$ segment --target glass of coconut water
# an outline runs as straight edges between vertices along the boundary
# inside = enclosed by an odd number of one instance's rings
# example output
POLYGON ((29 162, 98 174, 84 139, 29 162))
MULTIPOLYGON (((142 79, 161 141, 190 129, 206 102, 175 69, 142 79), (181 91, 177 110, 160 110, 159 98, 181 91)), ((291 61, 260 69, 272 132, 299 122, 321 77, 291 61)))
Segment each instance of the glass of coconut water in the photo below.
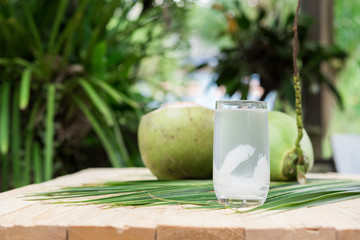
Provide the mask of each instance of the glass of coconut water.
POLYGON ((234 207, 244 207, 260 205, 265 202, 269 190, 270 178, 269 146, 268 131, 268 120, 267 103, 259 101, 217 101, 215 115, 213 155, 213 180, 215 192, 219 202, 234 207))

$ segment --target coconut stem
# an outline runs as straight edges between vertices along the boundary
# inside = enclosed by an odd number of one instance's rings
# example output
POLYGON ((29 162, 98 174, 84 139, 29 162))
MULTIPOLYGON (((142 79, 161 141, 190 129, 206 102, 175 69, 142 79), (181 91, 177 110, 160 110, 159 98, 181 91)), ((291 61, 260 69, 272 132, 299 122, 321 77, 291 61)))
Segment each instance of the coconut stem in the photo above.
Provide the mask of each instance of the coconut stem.
POLYGON ((295 142, 295 149, 297 156, 297 162, 296 169, 297 181, 300 183, 306 183, 305 173, 304 156, 303 151, 300 145, 300 142, 302 138, 303 134, 302 110, 301 90, 301 86, 298 67, 297 58, 299 46, 298 31, 298 17, 299 11, 301 4, 301 0, 298 0, 298 3, 294 19, 293 32, 294 30, 293 51, 293 59, 294 73, 293 77, 295 93, 296 120, 297 124, 298 133, 297 138, 295 142))

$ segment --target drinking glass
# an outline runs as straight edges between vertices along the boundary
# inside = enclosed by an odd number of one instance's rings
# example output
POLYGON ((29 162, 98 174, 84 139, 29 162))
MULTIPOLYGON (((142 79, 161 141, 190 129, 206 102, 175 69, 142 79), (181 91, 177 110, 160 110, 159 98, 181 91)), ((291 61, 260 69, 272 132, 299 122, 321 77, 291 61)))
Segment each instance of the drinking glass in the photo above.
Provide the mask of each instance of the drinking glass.
POLYGON ((213 182, 216 196, 219 202, 223 204, 235 207, 246 207, 260 205, 265 202, 269 190, 270 178, 269 145, 268 132, 268 118, 267 103, 260 101, 216 101, 214 133, 213 156, 213 182))

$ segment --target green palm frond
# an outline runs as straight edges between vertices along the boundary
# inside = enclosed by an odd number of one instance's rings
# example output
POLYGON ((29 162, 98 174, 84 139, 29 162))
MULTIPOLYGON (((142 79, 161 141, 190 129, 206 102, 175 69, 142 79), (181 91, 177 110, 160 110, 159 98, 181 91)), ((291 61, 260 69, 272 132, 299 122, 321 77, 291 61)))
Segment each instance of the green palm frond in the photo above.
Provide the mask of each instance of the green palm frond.
MULTIPOLYGON (((24 149, 23 168, 22 185, 26 185, 31 183, 31 163, 33 147, 34 137, 34 129, 35 125, 36 117, 39 112, 39 108, 41 103, 39 97, 35 102, 31 111, 27 127, 26 126, 24 145, 24 149)), ((38 167, 34 169, 34 175, 39 175, 43 173, 37 171, 38 167)))
POLYGON ((4 155, 8 153, 9 145, 9 125, 10 119, 9 121, 10 101, 10 83, 6 82, 1 85, 0 89, 1 93, 0 112, 0 150, 1 154, 5 154, 4 155))
POLYGON ((30 97, 31 79, 31 68, 30 70, 29 68, 25 70, 22 75, 20 85, 20 94, 19 98, 20 98, 19 102, 19 106, 21 110, 25 110, 27 107, 29 103, 30 97))
POLYGON ((113 126, 114 123, 112 118, 111 115, 110 109, 108 105, 97 92, 94 88, 89 82, 84 79, 79 79, 79 83, 87 94, 89 98, 97 109, 98 111, 102 113, 104 118, 109 126, 113 126))
POLYGON ((46 113, 46 127, 45 144, 44 155, 45 159, 44 166, 44 174, 45 180, 49 180, 52 178, 53 170, 53 156, 54 152, 53 145, 54 147, 54 142, 55 120, 54 122, 55 112, 56 90, 55 85, 51 84, 50 84, 48 88, 48 95, 46 113))
POLYGON ((109 128, 102 127, 102 125, 99 120, 88 108, 80 99, 75 96, 73 96, 74 101, 87 118, 103 145, 105 150, 107 153, 109 157, 111 163, 113 167, 124 167, 125 165, 124 161, 123 160, 118 152, 116 146, 115 148, 114 143, 109 135, 109 128))
MULTIPOLYGON (((58 191, 38 193, 30 195, 35 200, 52 200, 51 203, 92 204, 101 204, 108 207, 131 206, 177 205, 190 205, 197 208, 219 209, 228 208, 228 207, 218 203, 214 192, 212 180, 173 180, 167 181, 147 180, 145 181, 135 181, 111 182, 103 184, 88 186, 63 188, 58 191)), ((272 182, 266 202, 262 205, 251 209, 239 210, 236 212, 243 212, 261 210, 286 210, 319 205, 360 197, 360 181, 356 180, 331 180, 309 179, 308 183, 304 184, 299 184, 295 182, 272 182)))
POLYGON ((104 81, 97 80, 93 80, 95 81, 92 81, 95 85, 99 87, 110 96, 119 104, 123 102, 134 108, 138 108, 139 106, 139 104, 135 101, 124 94, 118 91, 113 87, 109 84, 104 81))
POLYGON ((48 48, 50 53, 54 54, 54 46, 56 41, 57 35, 58 37, 61 22, 65 15, 65 11, 68 4, 69 0, 60 0, 58 4, 58 10, 56 13, 55 19, 51 29, 51 31, 48 48))
POLYGON ((13 96, 13 99, 11 113, 11 122, 12 120, 11 129, 11 138, 10 136, 11 141, 10 145, 11 149, 12 163, 12 168, 13 172, 12 173, 14 177, 14 186, 18 188, 21 184, 20 177, 21 164, 20 153, 22 136, 21 131, 21 119, 19 105, 19 89, 15 88, 13 96))

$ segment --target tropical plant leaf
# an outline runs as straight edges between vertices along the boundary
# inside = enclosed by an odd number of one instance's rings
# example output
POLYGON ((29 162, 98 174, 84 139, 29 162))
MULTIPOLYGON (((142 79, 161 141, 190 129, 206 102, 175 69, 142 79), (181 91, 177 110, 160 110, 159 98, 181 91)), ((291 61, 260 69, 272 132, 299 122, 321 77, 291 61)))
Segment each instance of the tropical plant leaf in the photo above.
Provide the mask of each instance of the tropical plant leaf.
POLYGON ((69 24, 70 29, 69 30, 66 41, 64 47, 64 58, 63 63, 68 64, 67 60, 71 55, 73 53, 73 49, 76 43, 77 43, 76 38, 74 38, 74 36, 78 30, 79 27, 84 19, 83 13, 82 13, 87 5, 89 1, 90 0, 84 0, 80 2, 79 7, 79 12, 74 15, 74 22, 71 24, 69 24))
POLYGON ((116 118, 116 116, 114 112, 110 110, 111 112, 114 124, 113 131, 113 135, 115 135, 115 141, 120 153, 122 161, 123 162, 128 166, 131 164, 129 160, 130 160, 128 152, 126 148, 123 136, 118 122, 116 118))
POLYGON ((14 63, 24 67, 31 70, 33 72, 37 72, 35 71, 39 72, 39 69, 38 69, 30 62, 24 59, 20 58, 15 58, 10 62, 14 62, 14 63))
POLYGON ((119 104, 123 102, 134 108, 138 108, 139 106, 139 104, 135 101, 124 94, 117 90, 113 87, 104 81, 102 80, 93 80, 92 82, 96 85, 102 89, 118 103, 120 103, 119 104))
POLYGON ((91 70, 95 76, 104 76, 106 71, 107 63, 107 56, 106 58, 107 46, 106 44, 103 40, 95 45, 94 51, 91 63, 91 70))
POLYGON ((35 183, 39 183, 42 182, 42 175, 43 169, 42 171, 43 166, 41 158, 41 153, 39 144, 36 142, 35 141, 33 149, 33 153, 34 171, 34 179, 35 183))
POLYGON ((73 95, 74 101, 87 118, 95 132, 99 138, 100 142, 101 141, 113 167, 124 167, 125 165, 122 160, 120 156, 121 155, 117 153, 116 147, 112 144, 114 143, 110 140, 111 138, 105 133, 107 132, 97 119, 94 114, 92 114, 86 106, 80 99, 73 95))
POLYGON ((118 0, 114 0, 110 2, 109 2, 107 6, 105 7, 104 14, 100 20, 93 33, 90 40, 87 50, 87 61, 91 61, 93 58, 93 53, 96 46, 97 41, 101 35, 106 29, 106 26, 111 19, 113 15, 115 10, 119 7, 120 1, 118 0))
POLYGON ((59 53, 62 45, 64 44, 64 61, 69 57, 72 51, 75 41, 73 37, 81 22, 83 21, 84 15, 83 13, 89 3, 89 0, 84 0, 80 2, 79 1, 79 5, 76 10, 72 17, 69 21, 65 28, 61 33, 59 36, 58 41, 56 41, 56 45, 54 46, 54 50, 53 50, 55 55, 59 53))
POLYGON ((13 97, 11 113, 11 122, 12 120, 11 129, 11 159, 13 172, 14 186, 18 188, 21 184, 20 177, 20 166, 21 168, 20 159, 21 139, 21 124, 20 120, 19 99, 19 89, 16 85, 13 92, 13 97))
POLYGON ((54 132, 55 124, 54 120, 55 114, 55 102, 56 98, 55 96, 56 92, 55 85, 51 84, 48 87, 48 95, 46 111, 46 122, 45 143, 44 158, 45 156, 44 167, 44 179, 49 181, 52 177, 53 171, 53 161, 54 139, 54 132))
POLYGON ((101 97, 95 90, 91 84, 84 79, 79 79, 79 81, 80 85, 81 85, 91 101, 98 110, 101 114, 102 113, 108 125, 111 126, 114 124, 113 121, 109 107, 106 103, 101 97))
POLYGON ((20 85, 20 94, 19 99, 20 97, 19 106, 21 110, 25 110, 27 107, 29 103, 30 96, 31 78, 31 70, 28 68, 23 72, 20 85))
POLYGON ((55 20, 52 27, 50 36, 48 48, 48 52, 53 53, 54 53, 55 49, 54 48, 54 44, 58 34, 60 26, 60 24, 65 14, 66 7, 68 4, 69 0, 60 0, 58 6, 58 10, 56 13, 55 20))
MULTIPOLYGON (((40 98, 38 98, 35 102, 31 111, 29 119, 26 130, 25 139, 24 156, 23 181, 23 185, 25 185, 30 184, 31 180, 31 163, 32 155, 33 143, 34 139, 33 139, 35 123, 36 117, 39 111, 40 102, 40 98)), ((36 167, 35 170, 35 175, 37 174, 36 171, 36 167)))
POLYGON ((0 161, 2 165, 2 170, 1 174, 2 180, 2 189, 3 191, 7 191, 9 187, 9 162, 8 155, 1 155, 0 153, 0 161))
POLYGON ((25 14, 26 19, 29 26, 30 31, 33 36, 34 41, 37 46, 36 45, 39 54, 42 56, 43 56, 44 52, 43 46, 41 38, 38 27, 35 22, 33 17, 30 11, 30 8, 27 3, 23 0, 21 0, 20 3, 23 10, 25 14))
MULTIPOLYGON (((211 180, 147 180, 145 181, 134 181, 112 182, 97 185, 77 187, 64 188, 57 191, 31 194, 32 200, 46 200, 52 203, 101 204, 109 207, 128 206, 143 206, 166 205, 178 204, 185 205, 191 205, 190 207, 215 209, 228 208, 232 208, 218 203, 213 188, 213 184, 211 180)), ((251 209, 241 210, 233 210, 240 212, 280 209, 286 210, 319 205, 360 197, 360 181, 356 180, 348 180, 311 179, 305 184, 299 184, 295 182, 272 182, 270 188, 267 200, 263 205, 251 209)))
POLYGON ((9 115, 10 101, 10 83, 6 82, 1 85, 1 89, 0 116, 0 150, 1 154, 7 154, 9 147, 9 121, 10 113, 9 115))

